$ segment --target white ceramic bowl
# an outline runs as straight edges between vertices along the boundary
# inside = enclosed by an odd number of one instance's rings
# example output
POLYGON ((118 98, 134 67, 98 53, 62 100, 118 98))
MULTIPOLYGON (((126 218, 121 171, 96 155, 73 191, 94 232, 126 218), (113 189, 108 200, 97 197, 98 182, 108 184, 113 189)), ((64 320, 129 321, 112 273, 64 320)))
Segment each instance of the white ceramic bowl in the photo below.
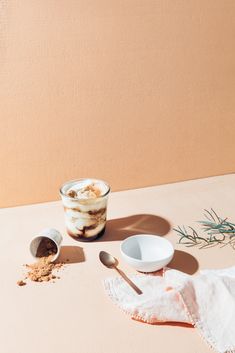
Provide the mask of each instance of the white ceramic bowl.
POLYGON ((123 259, 132 267, 136 270, 142 272, 153 272, 159 270, 168 264, 172 260, 174 253, 174 249, 171 243, 166 239, 162 237, 154 235, 138 234, 140 235, 131 236, 124 240, 121 244, 120 248, 123 259))

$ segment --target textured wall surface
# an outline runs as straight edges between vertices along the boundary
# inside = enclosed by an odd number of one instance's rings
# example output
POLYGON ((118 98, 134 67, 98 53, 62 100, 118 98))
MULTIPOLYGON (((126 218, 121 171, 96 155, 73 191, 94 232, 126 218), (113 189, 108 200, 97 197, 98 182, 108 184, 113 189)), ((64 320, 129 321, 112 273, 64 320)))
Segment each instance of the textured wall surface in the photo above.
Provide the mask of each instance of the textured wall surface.
POLYGON ((235 2, 226 0, 181 0, 177 1, 157 0, 70 0, 66 1, 40 0, 1 0, 0 7, 0 205, 2 207, 57 199, 59 185, 68 179, 88 176, 102 178, 110 182, 113 190, 126 189, 232 172, 235 164, 235 20, 235 2))

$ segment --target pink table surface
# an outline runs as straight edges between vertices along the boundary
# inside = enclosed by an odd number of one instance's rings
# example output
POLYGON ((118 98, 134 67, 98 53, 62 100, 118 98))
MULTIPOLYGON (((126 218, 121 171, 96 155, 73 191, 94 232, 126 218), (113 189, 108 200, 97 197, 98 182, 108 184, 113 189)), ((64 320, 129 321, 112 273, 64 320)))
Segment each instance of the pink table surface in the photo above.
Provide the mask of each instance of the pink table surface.
POLYGON ((0 244, 2 251, 0 258, 1 279, 0 324, 0 353, 119 353, 129 352, 168 353, 176 352, 185 353, 212 352, 195 329, 170 325, 149 325, 134 321, 118 309, 107 296, 103 289, 102 280, 109 276, 116 276, 115 272, 102 266, 98 259, 99 250, 109 251, 120 260, 120 268, 130 275, 135 272, 125 264, 121 258, 119 248, 121 240, 130 235, 141 233, 151 233, 163 235, 172 242, 177 250, 170 266, 194 275, 199 269, 212 268, 220 268, 234 265, 235 253, 229 246, 222 248, 217 247, 205 250, 190 248, 178 244, 178 237, 171 227, 184 224, 195 225, 194 221, 202 219, 203 209, 213 207, 222 216, 228 217, 235 222, 235 174, 229 175, 113 193, 110 196, 107 229, 101 240, 90 243, 77 242, 66 235, 65 230, 62 205, 60 201, 5 209, 0 209, 0 225, 1 229, 0 244), (63 241, 62 258, 70 257, 70 262, 60 273, 61 278, 54 283, 30 283, 23 287, 18 287, 15 282, 22 277, 24 270, 22 265, 31 261, 28 246, 31 237, 44 227, 54 227, 61 231, 64 237, 63 241))

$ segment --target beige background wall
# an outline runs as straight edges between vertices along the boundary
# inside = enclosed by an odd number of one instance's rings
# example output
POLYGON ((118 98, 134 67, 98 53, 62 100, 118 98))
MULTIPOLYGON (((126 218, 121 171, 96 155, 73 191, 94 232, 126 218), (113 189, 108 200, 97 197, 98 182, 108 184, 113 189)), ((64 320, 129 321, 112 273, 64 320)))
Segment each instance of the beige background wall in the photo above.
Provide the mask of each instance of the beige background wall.
POLYGON ((89 176, 107 179, 114 190, 118 190, 226 173, 234 171, 235 152, 235 1, 221 0, 140 0, 71 0, 63 1, 41 0, 0 0, 0 156, 1 160, 0 181, 0 207, 58 199, 59 185, 67 179, 89 176))

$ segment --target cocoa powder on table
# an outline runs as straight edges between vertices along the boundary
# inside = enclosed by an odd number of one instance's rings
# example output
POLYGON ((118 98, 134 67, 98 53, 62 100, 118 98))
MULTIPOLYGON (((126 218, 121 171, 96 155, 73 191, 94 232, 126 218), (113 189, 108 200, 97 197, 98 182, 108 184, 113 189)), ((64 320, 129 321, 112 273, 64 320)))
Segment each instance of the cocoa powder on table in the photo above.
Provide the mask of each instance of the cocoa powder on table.
POLYGON ((50 255, 45 257, 40 257, 36 263, 28 265, 27 263, 26 268, 29 270, 26 276, 26 277, 32 281, 39 282, 47 282, 53 279, 59 278, 57 276, 53 274, 53 271, 62 267, 63 263, 54 263, 52 262, 54 255, 50 255))
POLYGON ((17 283, 18 286, 23 286, 27 284, 25 280, 30 280, 36 282, 46 282, 60 278, 54 274, 55 269, 57 271, 65 264, 61 262, 55 263, 52 262, 55 255, 57 251, 57 248, 55 243, 49 239, 42 239, 38 247, 36 255, 38 259, 36 263, 30 264, 25 265, 28 270, 24 280, 19 280, 17 283))

